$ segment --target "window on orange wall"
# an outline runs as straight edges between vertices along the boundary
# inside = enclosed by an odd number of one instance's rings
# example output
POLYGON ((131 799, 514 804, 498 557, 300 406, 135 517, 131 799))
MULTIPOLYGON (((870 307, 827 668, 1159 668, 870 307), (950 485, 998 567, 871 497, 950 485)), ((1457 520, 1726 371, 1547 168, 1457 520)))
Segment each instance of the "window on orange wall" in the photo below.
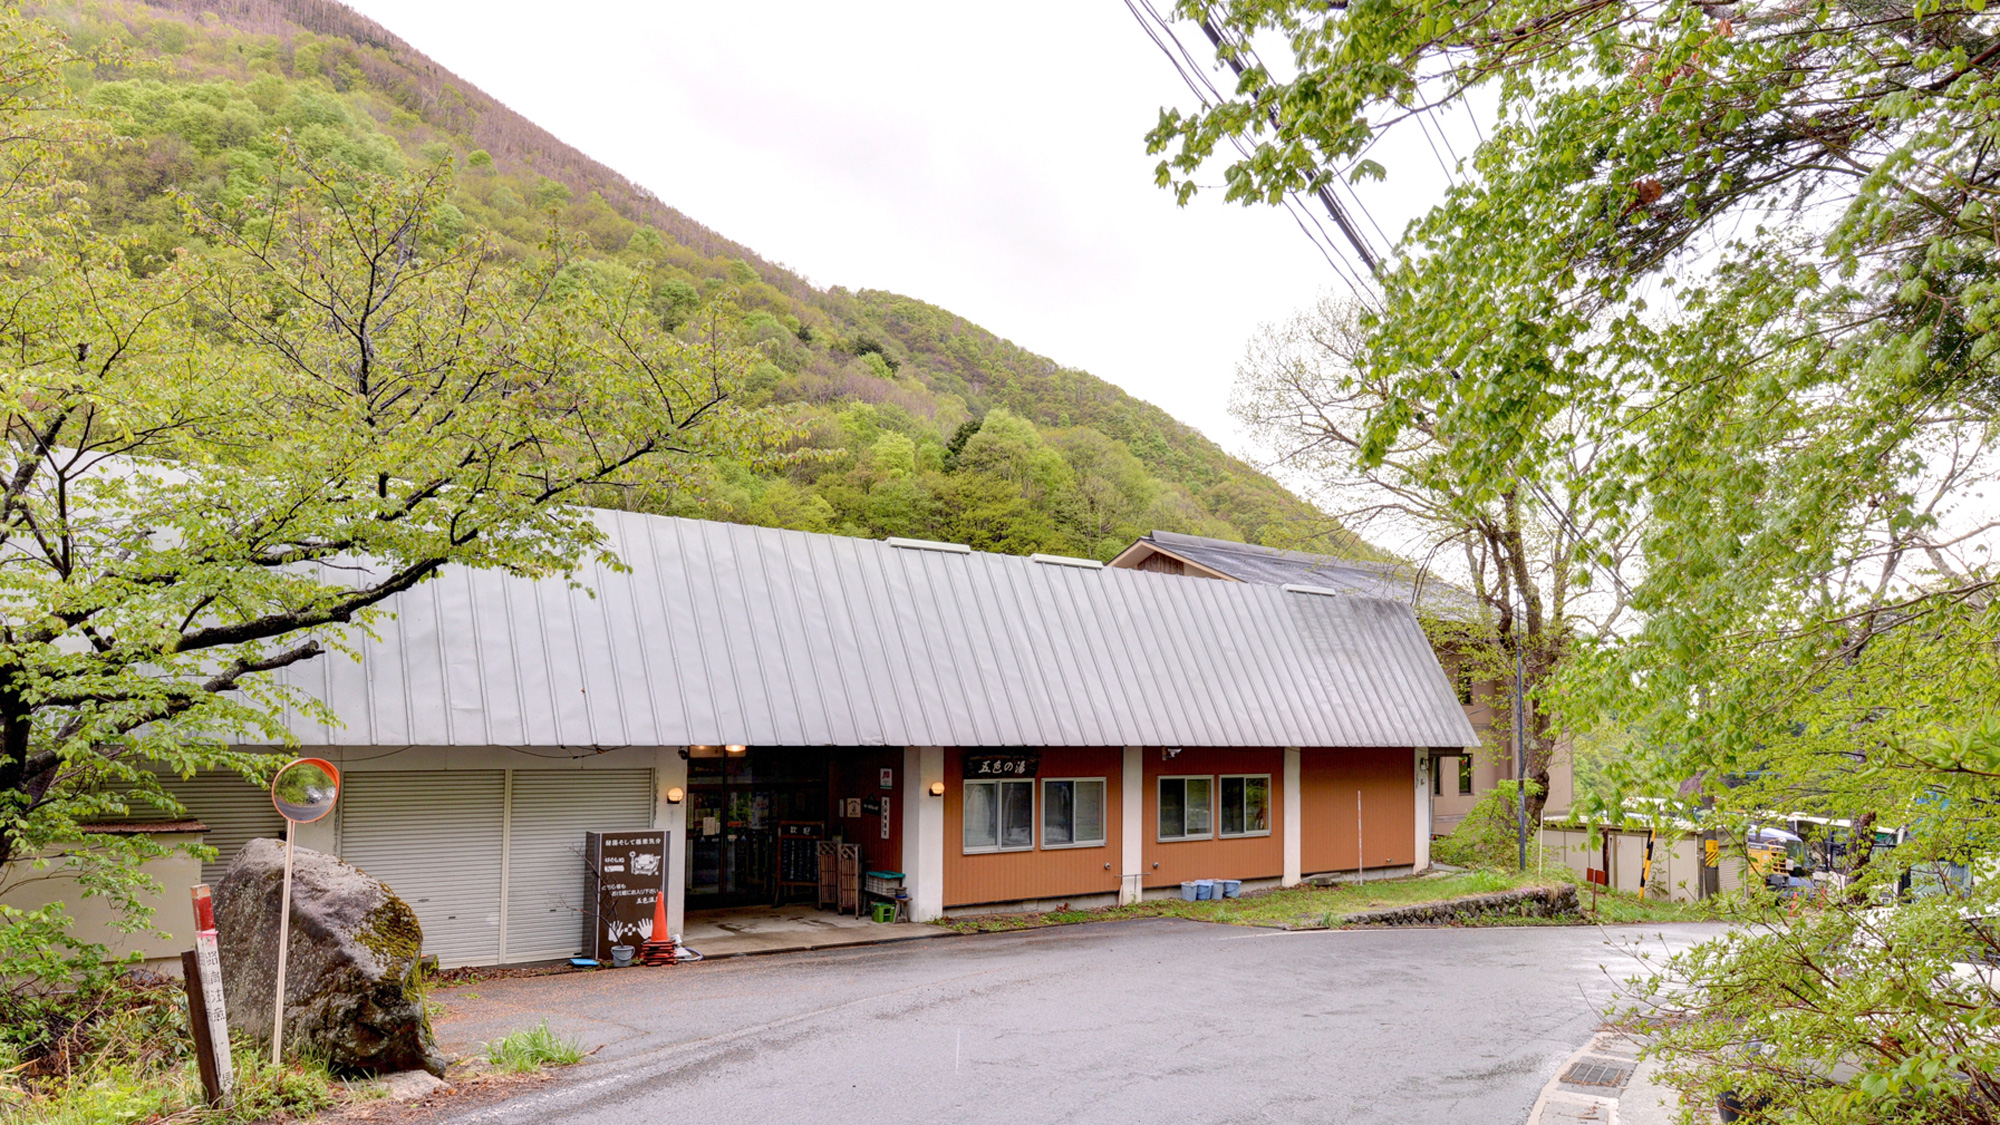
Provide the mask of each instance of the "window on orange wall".
POLYGON ((974 853, 1030 850, 1034 843, 1034 780, 1016 780, 966 781, 964 787, 962 844, 964 853, 974 853))
POLYGON ((1205 839, 1213 837, 1213 778, 1206 776, 1176 776, 1158 778, 1158 838, 1162 841, 1205 839))
POLYGON ((1219 801, 1218 808, 1219 834, 1223 837, 1270 835, 1270 774, 1257 775, 1224 775, 1219 780, 1219 801))
POLYGON ((1105 842, 1105 778, 1052 778, 1042 780, 1042 847, 1046 849, 1088 846, 1102 846, 1105 842))
POLYGON ((1459 756, 1458 787, 1458 793, 1463 796, 1471 795, 1473 791, 1473 757, 1469 755, 1459 756))

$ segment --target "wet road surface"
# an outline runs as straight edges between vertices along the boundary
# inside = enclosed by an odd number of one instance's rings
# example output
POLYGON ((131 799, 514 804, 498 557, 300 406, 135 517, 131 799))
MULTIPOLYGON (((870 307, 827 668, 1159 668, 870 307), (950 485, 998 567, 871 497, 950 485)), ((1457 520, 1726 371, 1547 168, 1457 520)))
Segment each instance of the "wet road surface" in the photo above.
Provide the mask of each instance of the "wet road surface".
POLYGON ((454 1125, 624 1125, 740 1123, 1337 1122, 1498 1125, 1521 1122, 1553 1069, 1594 1030, 1618 980, 1634 972, 1633 948, 1659 953, 1720 931, 1713 925, 1283 932, 1147 918, 818 953, 724 960, 680 968, 492 981, 439 993, 450 1011, 437 1032, 452 1050, 547 1018, 556 1030, 601 1050, 550 1088, 447 1118, 454 1125))

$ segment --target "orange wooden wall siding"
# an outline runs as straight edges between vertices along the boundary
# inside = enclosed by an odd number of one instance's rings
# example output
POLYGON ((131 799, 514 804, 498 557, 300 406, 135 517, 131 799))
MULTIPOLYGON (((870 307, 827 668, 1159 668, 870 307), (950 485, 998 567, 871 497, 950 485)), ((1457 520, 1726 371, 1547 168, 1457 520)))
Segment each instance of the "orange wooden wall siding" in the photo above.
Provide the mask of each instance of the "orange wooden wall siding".
POLYGON ((1304 874, 1357 869, 1356 792, 1361 792, 1362 835, 1366 865, 1371 868, 1413 864, 1415 851, 1414 751, 1400 748, 1324 749, 1303 749, 1301 765, 1301 869, 1304 874))
MULTIPOLYGON (((1283 752, 1279 749, 1240 749, 1186 748, 1167 760, 1159 747, 1144 749, 1145 792, 1142 797, 1143 820, 1141 828, 1143 884, 1148 887, 1176 886, 1183 881, 1204 878, 1257 879, 1283 876, 1283 752), (1158 815, 1158 779, 1162 776, 1207 776, 1214 778, 1227 774, 1268 774, 1270 778, 1270 835, 1181 841, 1160 841, 1158 815)), ((1220 827, 1220 813, 1215 810, 1211 827, 1220 827)), ((1219 804, 1219 781, 1214 796, 1219 804)))
POLYGON ((1122 837, 1121 798, 1122 749, 1116 748, 1042 749, 1035 794, 1036 848, 1024 851, 964 855, 962 828, 964 751, 949 748, 945 751, 944 906, 956 906, 1117 892, 1121 881, 1122 837), (1041 846, 1042 778, 1101 778, 1106 781, 1105 845, 1044 850, 1041 846))

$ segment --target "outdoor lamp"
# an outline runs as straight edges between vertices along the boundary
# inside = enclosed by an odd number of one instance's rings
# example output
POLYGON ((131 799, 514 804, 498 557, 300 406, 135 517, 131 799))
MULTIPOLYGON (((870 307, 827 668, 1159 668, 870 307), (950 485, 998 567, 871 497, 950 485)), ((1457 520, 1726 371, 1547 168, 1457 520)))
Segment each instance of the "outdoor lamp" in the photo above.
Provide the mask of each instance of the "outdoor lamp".
POLYGON ((684 791, 681 787, 675 786, 669 788, 666 793, 666 798, 669 804, 680 804, 686 795, 684 791))
POLYGON ((945 784, 941 781, 933 781, 929 787, 929 792, 932 797, 942 797, 945 792, 945 784))
POLYGON ((747 746, 741 745, 728 745, 725 752, 729 755, 742 755, 747 753, 747 746))

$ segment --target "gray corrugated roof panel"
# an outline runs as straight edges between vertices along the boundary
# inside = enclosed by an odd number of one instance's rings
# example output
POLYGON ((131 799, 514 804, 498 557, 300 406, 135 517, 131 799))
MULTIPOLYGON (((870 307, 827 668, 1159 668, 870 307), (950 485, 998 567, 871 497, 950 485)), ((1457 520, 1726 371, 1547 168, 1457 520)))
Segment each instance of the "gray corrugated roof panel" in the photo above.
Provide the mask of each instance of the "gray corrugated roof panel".
POLYGON ((341 715, 345 726, 328 730, 289 712, 286 723, 305 745, 427 745, 592 746, 722 744, 864 746, 937 745, 1472 746, 1478 741, 1410 609, 1399 602, 1352 594, 1332 596, 1118 569, 1092 570, 1000 555, 901 548, 874 541, 607 511, 598 520, 627 573, 591 562, 570 583, 455 568, 392 601, 374 639, 356 638, 359 662, 333 655, 284 672, 287 680, 341 715))
POLYGON ((1455 617, 1476 617, 1481 610, 1472 592, 1431 576, 1418 583, 1414 569, 1405 564, 1356 560, 1327 555, 1238 543, 1230 541, 1156 530, 1143 540, 1210 569, 1247 583, 1277 585, 1300 584, 1411 603, 1420 590, 1424 612, 1455 617))

